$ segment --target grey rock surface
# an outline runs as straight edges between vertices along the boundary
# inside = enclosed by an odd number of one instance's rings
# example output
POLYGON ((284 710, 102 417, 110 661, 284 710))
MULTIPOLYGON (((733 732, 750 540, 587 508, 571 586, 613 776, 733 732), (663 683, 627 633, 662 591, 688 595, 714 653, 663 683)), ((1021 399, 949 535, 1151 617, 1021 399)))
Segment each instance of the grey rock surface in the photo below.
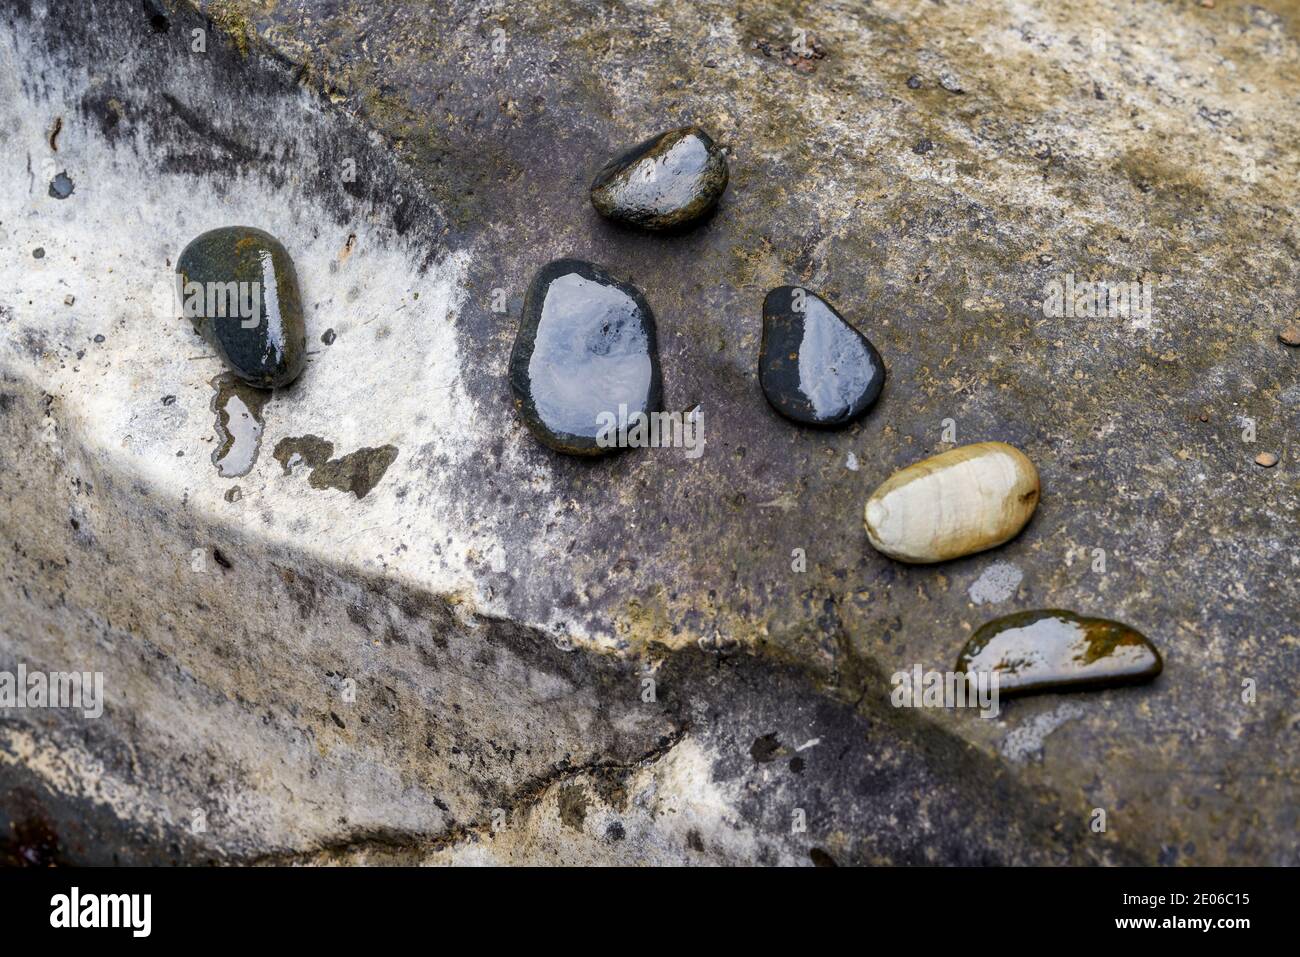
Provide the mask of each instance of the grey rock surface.
POLYGON ((103 671, 107 702, 99 719, 60 709, 0 709, 0 860, 242 862, 1296 863, 1298 750, 1297 354, 1276 339, 1297 311, 1298 11, 1285 3, 843 4, 587 3, 385 5, 304 0, 167 3, 165 21, 133 3, 17 1, 0 10, 0 668, 103 671), (642 289, 657 315, 666 409, 703 408, 705 453, 642 449, 596 463, 567 460, 534 443, 513 413, 504 374, 528 276, 564 254, 600 262, 642 289), (308 318, 309 365, 300 380, 265 403, 260 457, 246 476, 223 479, 213 465, 215 355, 170 312, 170 275, 179 250, 203 230, 235 222, 271 231, 294 256, 308 318), (891 708, 891 673, 945 668, 986 618, 1037 606, 1123 619, 1153 639, 1167 666, 1151 686, 1005 703, 994 721, 965 710, 891 708), (904 567, 870 550, 859 520, 866 494, 894 470, 960 443, 1014 443, 1039 466, 1043 500, 1027 531, 998 550, 933 567, 904 567), (824 294, 878 346, 890 370, 883 397, 861 423, 832 435, 793 429, 765 405, 755 374, 763 294, 795 282, 824 294), (711 220, 671 241, 618 229, 589 208, 585 186, 617 145, 694 121, 728 148, 732 182, 711 220), (1066 278, 1154 283, 1152 315, 1045 316, 1047 287, 1066 278), (308 436, 332 444, 332 470, 369 469, 361 450, 398 450, 365 496, 315 483, 290 454, 308 436), (979 608, 970 589, 996 561, 1023 573, 1013 595, 979 608), (49 190, 61 173, 76 185, 64 199, 49 190))

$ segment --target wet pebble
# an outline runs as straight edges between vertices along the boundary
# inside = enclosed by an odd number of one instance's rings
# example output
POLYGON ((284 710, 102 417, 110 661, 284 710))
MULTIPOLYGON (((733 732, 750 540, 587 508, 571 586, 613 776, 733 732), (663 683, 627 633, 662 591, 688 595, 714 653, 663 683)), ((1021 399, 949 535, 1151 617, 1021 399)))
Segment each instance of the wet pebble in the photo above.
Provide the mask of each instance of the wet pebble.
POLYGON ((603 268, 585 261, 564 258, 550 263, 537 272, 529 287, 509 367, 509 380, 517 409, 529 429, 541 442, 558 451, 581 455, 598 455, 613 449, 601 447, 597 439, 608 416, 620 417, 620 406, 627 416, 661 410, 661 382, 654 316, 638 289, 611 277, 603 268))
POLYGON ((64 171, 59 173, 51 180, 48 190, 48 195, 53 198, 61 200, 65 199, 72 195, 75 189, 72 179, 64 171))
POLYGON ((726 188, 729 176, 727 162, 723 152, 703 130, 693 125, 655 135, 606 163, 597 175, 590 189, 591 202, 601 215, 612 220, 656 231, 676 229, 697 221, 713 208, 726 188))
POLYGON ((845 426, 866 412, 879 397, 886 377, 885 365, 874 345, 822 298, 800 287, 782 286, 769 292, 763 305, 763 329, 759 360, 759 380, 765 396, 776 412, 800 424, 822 427, 845 426))
POLYGON ((305 322, 295 270, 289 254, 275 238, 260 230, 243 226, 214 229, 199 236, 186 247, 177 261, 176 271, 182 283, 181 300, 184 313, 232 372, 251 385, 264 389, 286 386, 300 375, 306 363, 305 322))
POLYGON ((1100 618, 1083 617, 1069 611, 1051 609, 1022 612, 993 620, 979 628, 963 648, 957 663, 957 672, 996 672, 999 694, 1016 694, 1057 689, 1116 686, 1148 680, 1161 673, 1163 661, 1157 649, 1143 634, 1122 623, 1100 618))
POLYGON ((875 490, 866 503, 864 518, 869 541, 876 549, 893 558, 910 563, 930 563, 956 558, 1000 545, 1015 536, 1030 519, 1038 503, 1040 490, 1039 477, 1034 464, 1019 450, 1002 442, 984 442, 952 449, 896 472, 875 490))

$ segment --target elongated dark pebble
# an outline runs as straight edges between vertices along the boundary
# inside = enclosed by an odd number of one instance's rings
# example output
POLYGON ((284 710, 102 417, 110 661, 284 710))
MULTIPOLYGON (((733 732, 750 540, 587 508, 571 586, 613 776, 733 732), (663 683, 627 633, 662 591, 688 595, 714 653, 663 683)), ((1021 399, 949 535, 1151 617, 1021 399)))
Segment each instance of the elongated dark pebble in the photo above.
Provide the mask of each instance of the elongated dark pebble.
POLYGON ((1068 611, 1049 609, 1017 613, 986 623, 972 635, 958 658, 957 671, 997 673, 999 694, 1014 694, 1053 690, 1124 685, 1152 679, 1161 672, 1163 664, 1160 653, 1146 637, 1129 626, 1108 619, 1084 617, 1068 611))

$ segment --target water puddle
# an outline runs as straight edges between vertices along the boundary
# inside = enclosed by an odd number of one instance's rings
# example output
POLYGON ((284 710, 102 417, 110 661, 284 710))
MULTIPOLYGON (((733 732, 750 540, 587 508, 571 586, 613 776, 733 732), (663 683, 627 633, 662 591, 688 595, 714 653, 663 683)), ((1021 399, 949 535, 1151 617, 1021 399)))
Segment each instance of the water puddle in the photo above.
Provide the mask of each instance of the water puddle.
POLYGON ((210 381, 215 391, 210 407, 216 416, 215 425, 219 445, 212 453, 212 461, 222 478, 237 478, 248 474, 257 460, 264 428, 263 409, 273 394, 269 391, 254 388, 230 373, 223 373, 210 381))

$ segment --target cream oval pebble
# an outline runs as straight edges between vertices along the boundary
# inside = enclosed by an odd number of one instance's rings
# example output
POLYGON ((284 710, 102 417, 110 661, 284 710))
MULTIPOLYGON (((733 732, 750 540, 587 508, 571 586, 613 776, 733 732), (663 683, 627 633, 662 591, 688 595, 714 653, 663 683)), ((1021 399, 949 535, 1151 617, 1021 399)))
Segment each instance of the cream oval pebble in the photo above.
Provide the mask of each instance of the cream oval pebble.
POLYGON ((983 442, 953 449, 899 470, 878 487, 865 504, 865 526, 872 546, 890 557, 910 563, 930 563, 956 558, 1000 545, 1015 536, 1029 520, 1039 500, 1039 475, 1033 463, 1020 450, 1001 442, 983 442))

